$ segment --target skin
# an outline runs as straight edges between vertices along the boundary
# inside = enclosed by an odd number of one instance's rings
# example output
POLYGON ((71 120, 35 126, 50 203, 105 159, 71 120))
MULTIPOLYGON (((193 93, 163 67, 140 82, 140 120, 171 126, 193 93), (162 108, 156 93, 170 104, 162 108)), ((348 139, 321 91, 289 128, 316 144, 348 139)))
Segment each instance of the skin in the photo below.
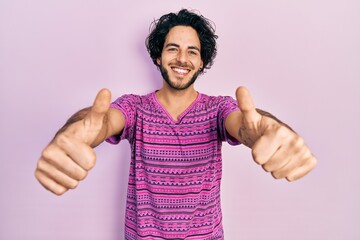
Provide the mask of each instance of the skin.
POLYGON ((197 97, 198 93, 194 88, 194 84, 192 80, 198 73, 199 69, 203 67, 203 63, 200 52, 200 41, 195 30, 191 27, 177 26, 171 29, 167 35, 161 57, 157 61, 168 74, 168 80, 163 79, 163 85, 161 89, 155 93, 159 101, 173 118, 175 121, 182 112, 186 110, 197 97))
POLYGON ((256 110, 249 92, 245 87, 239 87, 236 91, 236 96, 240 111, 233 111, 227 118, 225 124, 228 133, 236 138, 245 145, 252 149, 252 155, 255 162, 260 165, 265 171, 270 172, 275 179, 280 179, 285 178, 289 181, 293 181, 303 177, 313 169, 316 165, 317 161, 302 138, 286 125, 265 114, 261 114, 256 110))
MULTIPOLYGON (((96 160, 96 155, 93 149, 107 138, 121 132, 125 124, 125 117, 120 111, 110 108, 111 94, 109 90, 103 88, 97 95, 92 106, 80 111, 70 118, 66 125, 60 129, 54 138, 43 150, 36 167, 35 176, 45 188, 57 195, 61 195, 70 189, 76 188, 81 180, 85 179, 89 170, 94 167, 96 160)), ((285 178, 289 181, 294 181, 304 176, 314 168, 317 161, 301 137, 284 124, 269 114, 256 110, 249 92, 245 87, 239 87, 236 91, 236 97, 240 110, 232 112, 225 121, 225 127, 229 134, 251 149, 254 161, 260 165, 276 179, 285 178)), ((199 94, 194 88, 194 78, 203 64, 200 53, 201 45, 196 31, 190 27, 176 26, 170 30, 167 36, 161 56, 157 61, 167 73, 168 77, 163 80, 163 87, 155 93, 159 101, 175 121, 182 112, 186 110, 199 94)))

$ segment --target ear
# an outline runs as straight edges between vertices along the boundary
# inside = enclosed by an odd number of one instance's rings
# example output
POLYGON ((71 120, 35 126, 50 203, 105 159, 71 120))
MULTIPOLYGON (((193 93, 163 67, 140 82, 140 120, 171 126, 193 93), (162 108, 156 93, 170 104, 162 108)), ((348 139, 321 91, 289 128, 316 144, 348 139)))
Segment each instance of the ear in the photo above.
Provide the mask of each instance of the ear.
POLYGON ((161 59, 159 58, 158 57, 156 61, 159 66, 161 65, 161 59))

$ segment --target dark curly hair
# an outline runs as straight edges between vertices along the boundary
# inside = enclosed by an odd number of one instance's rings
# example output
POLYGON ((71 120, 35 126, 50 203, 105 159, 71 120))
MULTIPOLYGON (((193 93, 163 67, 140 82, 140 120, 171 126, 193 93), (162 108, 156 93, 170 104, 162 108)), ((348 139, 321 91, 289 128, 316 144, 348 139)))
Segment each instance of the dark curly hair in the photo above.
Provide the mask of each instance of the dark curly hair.
POLYGON ((201 15, 191 12, 186 9, 183 9, 176 14, 172 13, 164 15, 159 19, 154 21, 150 27, 150 33, 146 40, 146 47, 154 64, 159 68, 159 64, 157 63, 157 59, 161 57, 161 55, 167 34, 169 33, 170 29, 176 26, 189 26, 196 30, 200 40, 201 48, 201 58, 203 62, 203 67, 200 71, 200 73, 204 73, 204 69, 210 69, 213 64, 215 58, 217 53, 216 40, 218 37, 215 33, 215 28, 213 22, 201 15))

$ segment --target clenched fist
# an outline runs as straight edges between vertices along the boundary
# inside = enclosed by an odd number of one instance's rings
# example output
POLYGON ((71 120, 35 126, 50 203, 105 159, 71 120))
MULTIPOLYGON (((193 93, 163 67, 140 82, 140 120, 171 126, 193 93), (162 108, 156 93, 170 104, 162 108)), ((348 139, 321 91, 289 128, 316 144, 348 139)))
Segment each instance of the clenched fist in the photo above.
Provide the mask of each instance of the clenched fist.
POLYGON ((316 159, 302 138, 287 126, 270 114, 261 110, 257 110, 254 105, 251 96, 247 89, 243 87, 239 87, 236 92, 236 97, 240 111, 230 114, 226 122, 226 127, 229 133, 245 145, 251 148, 254 161, 262 166, 265 171, 270 172, 274 178, 278 179, 285 178, 289 181, 294 181, 304 176, 316 166, 317 161, 316 159))
POLYGON ((61 195, 69 189, 75 189, 80 181, 84 179, 87 175, 89 170, 95 165, 96 157, 93 147, 104 141, 108 133, 108 126, 107 121, 111 98, 110 90, 102 89, 97 95, 92 107, 80 111, 73 116, 61 130, 57 133, 55 137, 44 149, 40 158, 39 158, 35 172, 35 176, 44 187, 57 195, 61 195))

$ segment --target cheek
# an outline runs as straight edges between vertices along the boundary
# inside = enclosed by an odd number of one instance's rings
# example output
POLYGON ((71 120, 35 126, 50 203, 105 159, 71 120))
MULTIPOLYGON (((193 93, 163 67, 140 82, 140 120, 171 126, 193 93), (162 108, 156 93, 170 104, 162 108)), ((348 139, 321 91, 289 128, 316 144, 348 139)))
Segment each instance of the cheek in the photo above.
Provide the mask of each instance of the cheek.
POLYGON ((196 66, 200 66, 198 67, 201 68, 203 67, 203 61, 199 60, 197 61, 196 62, 196 66))

